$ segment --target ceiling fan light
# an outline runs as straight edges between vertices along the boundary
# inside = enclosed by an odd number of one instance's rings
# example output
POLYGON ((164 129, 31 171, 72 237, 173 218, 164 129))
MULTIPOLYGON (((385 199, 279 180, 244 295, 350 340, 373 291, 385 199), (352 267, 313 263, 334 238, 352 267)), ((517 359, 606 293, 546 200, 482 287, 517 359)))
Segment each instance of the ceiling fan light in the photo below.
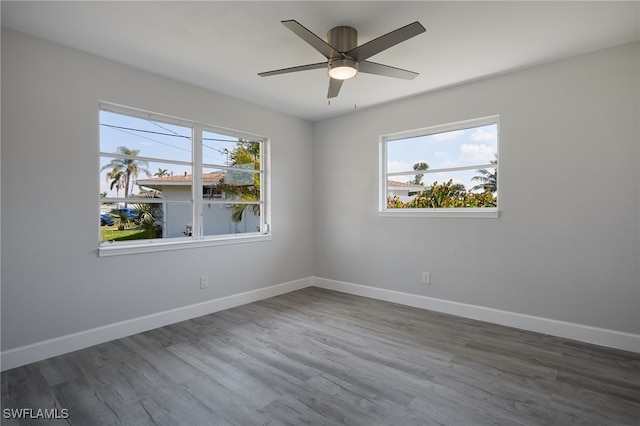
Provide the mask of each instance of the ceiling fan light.
POLYGON ((349 79, 353 77, 357 74, 358 70, 357 62, 354 60, 345 58, 343 59, 335 59, 329 63, 328 73, 331 78, 339 80, 344 80, 349 79))

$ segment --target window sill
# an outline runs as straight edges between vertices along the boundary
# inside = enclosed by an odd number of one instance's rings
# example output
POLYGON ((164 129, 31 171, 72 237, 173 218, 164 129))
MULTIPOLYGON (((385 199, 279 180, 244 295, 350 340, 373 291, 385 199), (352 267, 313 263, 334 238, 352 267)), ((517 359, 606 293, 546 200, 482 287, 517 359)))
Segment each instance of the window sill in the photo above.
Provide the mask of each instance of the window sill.
POLYGON ((452 208, 430 209, 415 209, 386 209, 378 212, 380 217, 393 217, 397 218, 406 217, 443 218, 483 218, 494 219, 499 218, 499 210, 492 208, 452 208))
POLYGON ((157 240, 144 240, 144 242, 139 242, 128 244, 111 244, 107 243, 98 248, 97 253, 99 257, 104 257, 135 254, 188 249, 232 244, 247 243, 266 241, 270 241, 272 238, 271 234, 249 234, 251 235, 226 236, 223 238, 211 238, 198 240, 186 239, 173 240, 169 241, 157 240))

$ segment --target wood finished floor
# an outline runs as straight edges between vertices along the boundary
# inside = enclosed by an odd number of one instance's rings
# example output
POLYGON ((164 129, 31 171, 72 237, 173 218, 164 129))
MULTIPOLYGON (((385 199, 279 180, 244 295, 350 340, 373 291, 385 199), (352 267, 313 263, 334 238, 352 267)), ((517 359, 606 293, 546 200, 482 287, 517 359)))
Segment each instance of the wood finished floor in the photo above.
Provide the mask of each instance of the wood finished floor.
POLYGON ((67 408, 70 416, 66 420, 30 422, 2 419, 2 424, 143 425, 395 425, 640 425, 640 355, 316 288, 302 290, 157 329, 3 372, 2 377, 2 408, 67 408))

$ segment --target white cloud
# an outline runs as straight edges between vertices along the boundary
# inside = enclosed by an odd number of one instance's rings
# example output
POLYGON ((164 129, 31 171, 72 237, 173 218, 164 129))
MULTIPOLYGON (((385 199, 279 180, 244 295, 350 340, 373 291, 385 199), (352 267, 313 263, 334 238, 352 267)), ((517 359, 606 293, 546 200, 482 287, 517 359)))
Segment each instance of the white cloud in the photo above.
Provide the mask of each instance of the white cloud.
POLYGON ((484 141, 494 141, 496 138, 496 134, 491 132, 489 132, 482 128, 478 128, 472 132, 470 136, 472 140, 477 142, 484 141))
POLYGON ((453 131, 444 133, 440 133, 432 135, 431 136, 432 139, 437 142, 445 141, 449 140, 454 139, 463 134, 465 130, 455 130, 457 131, 453 131))
POLYGON ((401 161, 396 160, 389 162, 387 165, 387 172, 390 173, 408 171, 413 170, 413 163, 409 163, 405 161, 401 161))
POLYGON ((446 161, 442 162, 439 168, 451 168, 455 167, 460 166, 460 163, 455 161, 446 161))
POLYGON ((460 156, 461 160, 467 163, 472 163, 489 162, 493 158, 494 152, 494 148, 483 144, 462 144, 460 148, 461 155, 460 156))

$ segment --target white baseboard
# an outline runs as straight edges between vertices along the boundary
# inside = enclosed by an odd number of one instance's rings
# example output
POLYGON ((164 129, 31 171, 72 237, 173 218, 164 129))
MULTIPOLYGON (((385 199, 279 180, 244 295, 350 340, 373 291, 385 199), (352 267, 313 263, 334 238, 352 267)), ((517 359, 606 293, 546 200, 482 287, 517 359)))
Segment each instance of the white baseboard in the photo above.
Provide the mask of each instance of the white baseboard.
POLYGON ((315 277, 313 277, 313 286, 400 304, 483 321, 564 338, 580 341, 607 347, 640 353, 640 335, 544 318, 479 306, 455 302, 418 295, 377 288, 356 284, 315 277))
POLYGON ((405 305, 459 316, 575 340, 618 349, 640 353, 640 335, 554 320, 423 296, 316 277, 306 278, 220 298, 112 324, 0 352, 0 366, 3 371, 134 334, 264 299, 308 287, 313 286, 405 305))
POLYGON ((8 350, 0 353, 0 366, 3 371, 59 355, 160 327, 264 299, 311 286, 313 281, 311 277, 245 292, 207 301, 112 324, 8 350))

